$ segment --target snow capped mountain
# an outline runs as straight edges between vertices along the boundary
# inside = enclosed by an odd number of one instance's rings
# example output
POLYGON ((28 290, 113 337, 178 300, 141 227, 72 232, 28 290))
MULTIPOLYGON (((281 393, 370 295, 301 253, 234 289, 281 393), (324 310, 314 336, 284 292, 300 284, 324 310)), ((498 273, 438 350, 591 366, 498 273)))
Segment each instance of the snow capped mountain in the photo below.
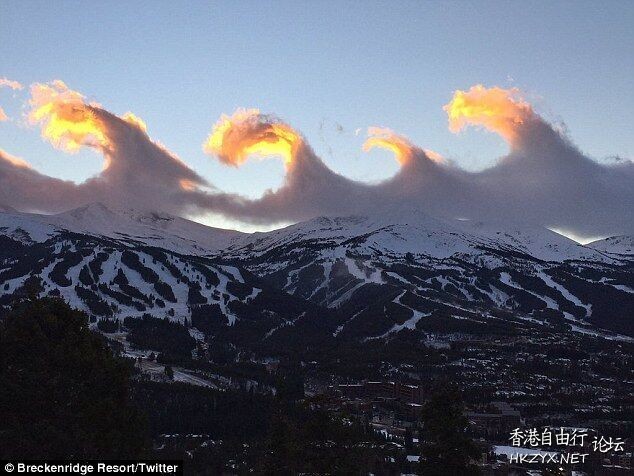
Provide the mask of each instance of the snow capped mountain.
POLYGON ((567 237, 543 227, 518 224, 490 223, 466 221, 460 221, 461 225, 464 229, 481 236, 488 237, 494 243, 500 246, 505 246, 544 261, 562 262, 568 260, 583 260, 604 262, 612 260, 598 250, 582 245, 567 237))
POLYGON ((94 203, 55 215, 24 214, 13 211, 7 216, 0 216, 0 226, 24 231, 32 241, 43 241, 63 230, 95 236, 102 236, 116 239, 131 243, 140 243, 163 248, 182 253, 201 255, 212 253, 226 247, 234 240, 241 236, 240 232, 209 227, 189 220, 162 212, 145 212, 133 209, 112 209, 100 203, 94 203))
POLYGON ((304 242, 326 243, 335 246, 354 241, 358 248, 362 241, 368 254, 379 252, 390 255, 403 255, 409 253, 439 259, 455 256, 480 256, 485 249, 493 248, 527 255, 542 261, 562 262, 568 260, 581 260, 605 262, 614 260, 598 249, 584 246, 562 235, 540 226, 529 226, 519 223, 490 223, 466 220, 451 220, 432 217, 413 206, 380 208, 366 216, 320 217, 266 233, 253 233, 234 241, 224 252, 231 254, 246 252, 252 255, 259 255, 290 244, 304 242))
POLYGON ((602 252, 619 255, 634 256, 634 235, 621 235, 591 242, 587 246, 602 252))
POLYGON ((43 223, 37 219, 37 215, 18 212, 14 210, 0 211, 0 233, 13 239, 25 243, 42 242, 47 240, 61 232, 62 230, 54 226, 43 223))
POLYGON ((423 254, 438 258, 448 257, 456 253, 472 251, 478 242, 476 236, 461 240, 460 234, 465 234, 458 228, 433 219, 421 219, 389 222, 383 217, 348 216, 350 217, 320 217, 279 230, 266 233, 257 233, 236 241, 224 251, 226 253, 239 255, 244 252, 256 255, 268 253, 273 249, 295 246, 299 243, 309 247, 313 244, 326 245, 334 247, 355 242, 358 246, 363 241, 368 253, 385 253, 401 255, 409 252, 423 254))
MULTIPOLYGON (((291 322, 298 326, 305 320, 315 320, 317 314, 327 322, 328 313, 278 290, 243 269, 199 256, 176 253, 170 250, 122 240, 54 229, 49 226, 50 238, 37 241, 26 238, 14 229, 12 234, 0 234, 0 309, 26 296, 32 295, 60 297, 76 308, 86 311, 93 321, 106 318, 140 317, 146 314, 192 325, 206 334, 223 333, 233 335, 236 342, 259 338, 291 322)), ((24 215, 17 215, 21 226, 32 233, 45 226, 35 220, 29 223, 24 215)))
POLYGON ((145 312, 178 320, 195 320, 209 332, 218 332, 223 326, 261 340, 296 333, 358 339, 386 337, 402 331, 417 331, 430 322, 473 322, 486 327, 501 319, 533 325, 563 326, 577 332, 598 332, 591 325, 633 336, 634 276, 631 259, 632 237, 616 237, 584 246, 545 228, 513 224, 486 223, 432 218, 415 209, 378 210, 370 216, 320 217, 270 232, 248 234, 213 228, 164 213, 109 208, 97 203, 56 215, 27 214, 9 210, 0 213, 0 306, 35 286, 39 293, 57 295, 97 316, 122 318, 145 312))
POLYGON ((267 233, 252 234, 234 242, 222 255, 291 294, 355 316, 372 315, 373 327, 389 333, 414 326, 422 316, 440 312, 453 316, 467 310, 484 315, 503 310, 531 319, 559 318, 574 325, 588 320, 607 327, 630 333, 632 325, 625 316, 614 316, 606 299, 608 295, 634 311, 634 287, 631 270, 623 271, 624 262, 599 250, 584 246, 545 228, 460 221, 442 221, 419 213, 331 218, 322 217, 267 233), (400 312, 402 319, 393 320, 400 312))

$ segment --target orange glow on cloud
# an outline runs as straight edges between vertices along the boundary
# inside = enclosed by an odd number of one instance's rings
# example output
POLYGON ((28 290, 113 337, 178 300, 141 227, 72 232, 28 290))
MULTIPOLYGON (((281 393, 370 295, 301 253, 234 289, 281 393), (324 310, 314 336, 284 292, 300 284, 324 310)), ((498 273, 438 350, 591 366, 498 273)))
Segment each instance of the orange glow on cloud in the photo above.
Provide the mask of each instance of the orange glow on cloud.
POLYGON ((179 182, 180 188, 186 191, 193 191, 197 189, 197 185, 193 181, 186 179, 181 179, 179 182))
POLYGON ((0 107, 0 122, 3 122, 8 120, 8 117, 2 107, 0 107))
POLYGON ((0 88, 5 87, 11 88, 13 90, 21 90, 23 89, 23 85, 17 81, 7 79, 5 76, 4 78, 0 78, 0 88))
POLYGON ((83 95, 78 92, 71 90, 60 79, 48 84, 36 83, 31 88, 30 111, 28 117, 30 124, 42 124, 42 137, 49 141, 56 147, 70 153, 75 153, 84 145, 99 148, 106 148, 108 143, 103 122, 96 115, 94 109, 97 104, 87 104, 83 95))
POLYGON ((121 118, 125 121, 135 126, 144 132, 147 133, 147 124, 142 119, 131 112, 126 112, 121 118))
POLYGON ((456 134, 468 125, 481 126, 500 135, 510 142, 514 139, 518 126, 524 123, 534 115, 531 106, 521 98, 520 92, 517 88, 503 89, 498 87, 486 88, 482 85, 474 85, 467 91, 456 90, 450 103, 444 106, 449 118, 449 129, 456 134))
POLYGON ((6 160, 16 167, 27 169, 31 169, 32 167, 26 161, 19 157, 14 156, 10 154, 4 150, 0 148, 0 157, 6 160))
POLYGON ((364 151, 366 152, 374 148, 382 148, 393 152, 397 161, 403 165, 411 161, 412 157, 412 145, 408 140, 389 129, 376 127, 370 127, 368 130, 368 137, 362 146, 364 151))
POLYGON ((427 157, 434 162, 439 164, 443 164, 447 163, 446 159, 440 154, 430 149, 423 149, 424 152, 427 157))
POLYGON ((214 126, 211 134, 203 145, 203 150, 207 153, 216 155, 220 161, 228 165, 239 166, 251 155, 268 156, 280 155, 288 167, 293 161, 295 147, 302 142, 301 136, 289 126, 261 113, 256 109, 238 109, 232 116, 222 115, 220 119, 214 126))

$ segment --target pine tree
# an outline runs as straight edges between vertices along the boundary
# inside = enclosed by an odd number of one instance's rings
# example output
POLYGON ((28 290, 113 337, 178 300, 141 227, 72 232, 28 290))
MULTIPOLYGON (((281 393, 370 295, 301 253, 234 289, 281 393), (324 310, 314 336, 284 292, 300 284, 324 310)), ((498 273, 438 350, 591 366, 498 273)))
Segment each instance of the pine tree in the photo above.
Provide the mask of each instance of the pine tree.
POLYGON ((459 390, 455 385, 445 384, 436 391, 422 409, 423 437, 421 465, 422 474, 433 476, 461 476, 476 475, 480 473, 478 467, 471 464, 471 460, 477 458, 478 454, 477 448, 466 433, 468 421, 464 414, 464 406, 459 390))
POLYGON ((172 367, 168 365, 166 365, 164 369, 164 372, 167 377, 171 380, 175 379, 174 378, 174 373, 172 367))
POLYGON ((90 331, 86 314, 72 309, 60 300, 47 298, 20 303, 0 322, 0 446, 4 458, 53 459, 83 458, 88 459, 112 459, 133 458, 141 455, 147 442, 144 420, 131 400, 130 367, 126 361, 113 355, 102 337, 90 331))

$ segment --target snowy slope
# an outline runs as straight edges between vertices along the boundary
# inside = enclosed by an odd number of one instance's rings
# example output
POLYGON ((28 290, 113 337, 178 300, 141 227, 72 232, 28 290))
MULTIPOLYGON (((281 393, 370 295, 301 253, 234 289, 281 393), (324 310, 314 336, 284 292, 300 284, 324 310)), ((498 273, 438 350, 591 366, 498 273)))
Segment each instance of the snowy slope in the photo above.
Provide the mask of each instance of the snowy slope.
POLYGON ((634 256, 634 235, 621 235, 591 242, 587 246, 602 252, 619 255, 634 256))
POLYGON ((60 233, 62 230, 55 226, 40 222, 36 217, 36 215, 20 213, 14 210, 9 210, 5 211, 0 211, 0 234, 10 237, 18 241, 27 243, 34 242, 43 242, 60 233))
POLYGON ((535 258, 545 261, 581 260, 605 262, 612 261, 597 249, 582 245, 569 238, 543 227, 535 226, 526 226, 521 224, 487 223, 483 222, 461 221, 460 225, 468 231, 490 239, 495 243, 501 246, 506 246, 525 253, 535 258))
POLYGON ((327 243, 334 246, 353 241, 364 244, 368 253, 379 251, 388 254, 401 254, 412 253, 439 259, 448 258, 455 255, 480 255, 484 247, 523 253, 540 260, 549 261, 584 260, 605 262, 613 260, 599 250, 584 246, 564 236, 542 227, 531 227, 514 224, 500 224, 453 220, 441 220, 427 216, 421 212, 394 214, 380 213, 369 216, 321 217, 266 233, 255 233, 236 240, 224 251, 238 255, 243 252, 259 256, 275 248, 281 248, 301 242, 327 243))
POLYGON ((337 335, 357 335, 361 338, 387 336, 422 325, 427 317, 439 315, 473 319, 492 318, 503 313, 532 323, 549 322, 568 323, 572 330, 586 331, 587 323, 634 336, 634 274, 628 254, 632 237, 618 237, 584 246, 545 228, 514 224, 485 223, 432 218, 415 209, 379 210, 370 216, 320 217, 271 232, 248 234, 213 228, 167 214, 125 209, 115 210, 96 203, 56 215, 25 214, 9 210, 0 213, 0 300, 20 292, 31 275, 43 280, 44 294, 54 292, 80 307, 123 316, 145 311, 182 320, 192 316, 192 307, 212 305, 225 324, 240 322, 240 312, 267 317, 266 306, 281 302, 293 312, 275 320, 277 336, 302 314, 297 307, 318 306, 322 313, 344 316, 337 335), (261 291, 266 286, 244 282, 252 275, 280 294, 274 295, 261 291), (240 307, 256 300, 256 309, 240 307), (200 259, 207 268, 200 272, 200 259))
POLYGON ((468 310, 487 316, 492 310, 503 310, 535 320, 559 318, 577 326, 578 321, 589 321, 627 333, 632 331, 628 308, 634 312, 634 278, 620 257, 580 244, 545 228, 516 225, 441 220, 409 211, 405 213, 378 213, 372 216, 321 217, 271 232, 253 234, 237 240, 223 252, 223 257, 238 263, 285 291, 323 306, 362 316, 369 313, 375 321, 374 327, 386 330, 409 328, 423 316, 438 311, 451 315, 468 310), (393 315, 403 315, 403 322, 393 322, 393 315))
POLYGON ((12 212, 6 213, 0 212, 0 227, 6 227, 5 233, 24 231, 32 241, 43 241, 63 230, 95 236, 103 236, 133 243, 139 242, 183 253, 202 255, 215 252, 226 247, 235 239, 241 236, 240 232, 209 227, 192 221, 161 212, 147 212, 131 209, 111 209, 100 203, 93 203, 88 205, 56 215, 43 215, 12 212))
POLYGON ((45 241, 33 242, 12 239, 0 234, 0 307, 10 305, 16 300, 32 294, 60 297, 74 307, 87 312, 92 319, 138 317, 145 314, 180 322, 188 322, 202 330, 238 327, 261 336, 273 329, 295 321, 315 307, 271 288, 256 277, 237 267, 220 263, 205 257, 178 254, 165 249, 145 246, 132 247, 126 242, 61 231, 45 241))

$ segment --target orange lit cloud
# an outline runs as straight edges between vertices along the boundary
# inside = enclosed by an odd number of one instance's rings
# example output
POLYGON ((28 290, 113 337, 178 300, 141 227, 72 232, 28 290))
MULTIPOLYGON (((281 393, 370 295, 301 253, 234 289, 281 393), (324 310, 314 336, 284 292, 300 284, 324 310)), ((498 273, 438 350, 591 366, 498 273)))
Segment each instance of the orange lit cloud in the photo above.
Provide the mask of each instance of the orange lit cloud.
POLYGON ((186 179, 182 179, 178 182, 182 190, 189 191, 194 191, 197 189, 197 185, 194 181, 186 179))
POLYGON ((364 151, 368 151, 374 148, 382 148, 390 151, 394 153, 396 159, 400 164, 404 165, 412 160, 413 154, 413 146, 407 139, 395 133, 391 130, 386 128, 370 127, 368 130, 368 137, 362 146, 364 151))
POLYGON ((19 168, 26 169, 31 169, 31 166, 26 161, 19 157, 14 156, 10 154, 4 150, 0 148, 0 158, 7 161, 12 165, 19 168))
POLYGON ((17 81, 7 79, 5 76, 4 78, 0 78, 0 88, 5 87, 11 88, 13 90, 21 90, 23 89, 23 85, 17 81))
POLYGON ((178 214, 191 205, 184 198, 184 194, 197 193, 197 188, 209 186, 208 182, 162 145, 148 137, 146 123, 132 112, 119 116, 111 113, 98 104, 87 100, 84 95, 69 88, 64 82, 58 80, 50 83, 32 85, 29 104, 28 120, 31 124, 41 126, 41 136, 57 148, 73 154, 83 147, 91 147, 104 156, 104 166, 101 172, 79 184, 47 176, 34 170, 25 171, 15 160, 4 159, 0 164, 0 199, 9 204, 28 209, 59 211, 91 201, 98 201, 117 205, 132 204, 143 209, 158 209, 178 214), (32 192, 38 189, 46 189, 46 193, 32 192))
POLYGON ((32 85, 28 120, 42 127, 42 136, 62 150, 74 152, 83 146, 93 147, 104 156, 106 168, 80 184, 40 173, 21 159, 0 151, 0 203, 20 209, 57 212, 95 201, 179 214, 212 212, 241 220, 266 224, 305 220, 318 216, 370 215, 380 209, 391 213, 412 206, 434 217, 461 217, 476 220, 519 220, 572 231, 579 235, 631 233, 634 196, 634 162, 628 161, 613 165, 599 164, 579 151, 568 138, 536 114, 515 89, 487 88, 480 85, 456 93, 445 109, 449 116, 451 130, 456 132, 469 125, 480 126, 500 134, 511 143, 511 151, 490 167, 480 171, 467 171, 430 150, 421 148, 389 129, 369 128, 364 150, 379 147, 392 152, 401 166, 397 174, 378 183, 366 183, 353 180, 333 171, 320 159, 297 131, 278 119, 255 110, 239 110, 230 116, 222 116, 203 145, 204 152, 216 155, 221 162, 237 167, 251 156, 280 156, 286 163, 286 173, 281 187, 268 190, 259 198, 251 198, 246 194, 224 192, 196 172, 159 142, 148 136, 145 122, 133 114, 115 115, 69 88, 61 81, 32 85))
MULTIPOLYGON (((374 148, 380 148, 385 149, 394 153, 396 160, 402 165, 409 164, 420 150, 406 138, 387 128, 371 127, 368 130, 368 137, 362 146, 364 151, 366 152, 374 148)), ((447 161, 439 154, 429 149, 423 149, 422 151, 428 159, 438 164, 443 164, 447 161)))
POLYGON ((131 112, 126 112, 121 118, 125 121, 137 127, 144 132, 147 133, 147 124, 142 119, 131 112))
POLYGON ((27 118, 31 124, 40 124, 42 128, 42 136, 56 147, 70 153, 76 152, 83 146, 89 146, 101 149, 107 148, 108 142, 105 130, 105 126, 95 113, 95 108, 99 105, 92 103, 86 103, 84 96, 77 92, 69 89, 64 82, 57 80, 47 84, 36 83, 31 88, 31 98, 29 102, 31 109, 27 118))
POLYGON ((8 117, 2 107, 0 107, 0 122, 3 122, 8 120, 8 117))
POLYGON ((281 156, 288 167, 292 163, 296 148, 302 141, 300 135, 287 125, 270 116, 261 114, 258 109, 239 109, 231 116, 223 115, 214 126, 211 134, 203 145, 203 150, 207 153, 216 155, 220 161, 228 165, 239 166, 251 155, 268 156, 281 156))
POLYGON ((450 103, 444 106, 449 118, 449 129, 456 134, 468 125, 481 126, 504 137, 509 143, 516 137, 518 127, 534 116, 531 106, 521 98, 520 92, 517 88, 503 89, 498 87, 486 88, 482 85, 474 85, 468 91, 456 90, 450 103))
POLYGON ((447 160, 440 154, 430 149, 423 149, 424 152, 427 157, 434 162, 440 164, 446 164, 447 160))

